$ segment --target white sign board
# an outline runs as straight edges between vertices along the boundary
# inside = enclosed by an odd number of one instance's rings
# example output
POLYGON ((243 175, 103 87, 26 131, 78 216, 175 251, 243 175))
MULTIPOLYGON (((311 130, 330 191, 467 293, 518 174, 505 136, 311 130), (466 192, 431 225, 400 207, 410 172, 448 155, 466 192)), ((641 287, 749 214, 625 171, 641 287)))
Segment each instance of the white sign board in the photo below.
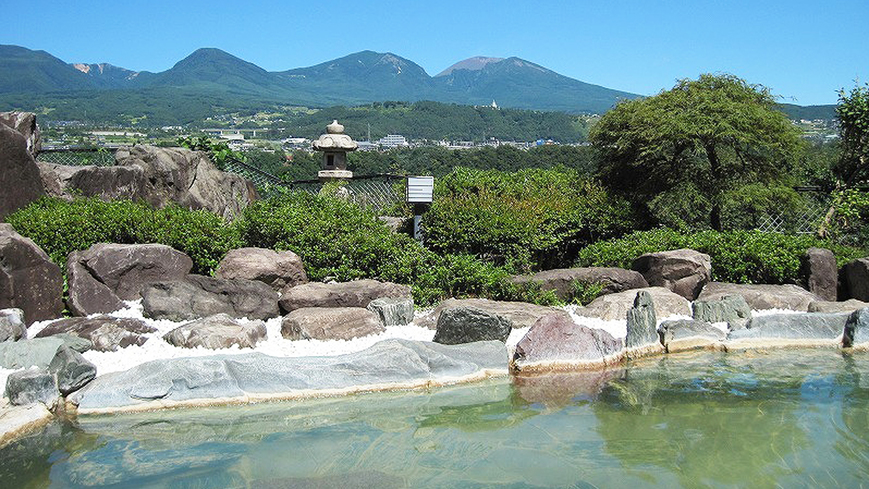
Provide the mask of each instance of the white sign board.
POLYGON ((434 176, 407 176, 406 195, 406 202, 411 203, 431 203, 433 200, 433 194, 434 176))

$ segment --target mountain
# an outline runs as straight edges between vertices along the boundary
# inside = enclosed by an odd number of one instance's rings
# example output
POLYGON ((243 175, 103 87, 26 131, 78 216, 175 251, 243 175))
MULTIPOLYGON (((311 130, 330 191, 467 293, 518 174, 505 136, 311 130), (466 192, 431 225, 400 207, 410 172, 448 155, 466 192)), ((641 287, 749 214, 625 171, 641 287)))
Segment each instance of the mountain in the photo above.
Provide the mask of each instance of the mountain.
POLYGON ((440 77, 449 75, 454 71, 463 69, 473 71, 477 71, 483 69, 486 65, 490 63, 503 61, 505 59, 503 58, 477 56, 460 61, 452 65, 435 76, 436 77, 440 77))
POLYGON ((41 92, 92 89, 92 81, 81 72, 66 63, 44 51, 34 51, 18 46, 0 45, 0 93, 15 92, 41 92))
POLYGON ((534 63, 514 57, 497 61, 490 59, 486 62, 466 63, 469 59, 452 66, 447 74, 442 74, 435 78, 448 98, 442 100, 458 103, 487 104, 495 100, 500 106, 529 109, 603 113, 613 106, 618 100, 636 98, 640 95, 610 89, 576 80, 562 75, 534 63), (478 66, 476 69, 461 68, 462 63, 478 66))
POLYGON ((222 90, 238 94, 261 94, 273 90, 283 91, 279 82, 274 75, 254 64, 248 62, 215 48, 200 48, 166 71, 153 75, 147 84, 148 87, 175 87, 198 88, 209 90, 222 90))
POLYGON ((73 68, 86 75, 95 86, 105 88, 126 88, 135 87, 140 80, 140 73, 106 63, 91 64, 77 63, 70 64, 73 68))

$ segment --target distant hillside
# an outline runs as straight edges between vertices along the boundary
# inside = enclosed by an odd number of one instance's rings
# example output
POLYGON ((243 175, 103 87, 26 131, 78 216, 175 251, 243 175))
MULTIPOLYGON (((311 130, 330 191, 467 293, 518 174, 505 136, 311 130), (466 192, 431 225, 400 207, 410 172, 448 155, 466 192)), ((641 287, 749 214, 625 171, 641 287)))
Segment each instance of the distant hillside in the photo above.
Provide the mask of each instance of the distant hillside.
POLYGON ((435 76, 436 77, 440 77, 450 75, 453 71, 460 70, 478 71, 484 68, 487 64, 502 61, 505 59, 503 58, 477 56, 460 61, 452 65, 435 76))
POLYGON ((817 119, 830 120, 834 119, 836 115, 835 110, 836 105, 826 105, 804 106, 789 104, 780 104, 779 108, 783 112, 792 120, 815 120, 817 119))
POLYGON ((19 92, 75 91, 93 88, 93 82, 83 73, 57 58, 43 51, 34 51, 16 46, 0 45, 0 93, 19 92))

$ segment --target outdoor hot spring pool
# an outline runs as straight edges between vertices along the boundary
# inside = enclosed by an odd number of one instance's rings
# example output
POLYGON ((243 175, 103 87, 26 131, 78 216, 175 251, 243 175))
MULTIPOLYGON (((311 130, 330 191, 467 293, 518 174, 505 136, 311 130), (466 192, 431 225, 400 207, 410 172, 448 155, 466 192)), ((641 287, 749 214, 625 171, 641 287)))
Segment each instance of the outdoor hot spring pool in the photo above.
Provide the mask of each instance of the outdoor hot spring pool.
POLYGON ((869 485, 869 354, 822 350, 788 350, 771 352, 681 354, 641 361, 619 370, 496 380, 440 389, 220 408, 190 409, 115 416, 84 416, 70 422, 56 422, 0 451, 0 484, 4 487, 267 488, 518 487, 857 487, 869 485))

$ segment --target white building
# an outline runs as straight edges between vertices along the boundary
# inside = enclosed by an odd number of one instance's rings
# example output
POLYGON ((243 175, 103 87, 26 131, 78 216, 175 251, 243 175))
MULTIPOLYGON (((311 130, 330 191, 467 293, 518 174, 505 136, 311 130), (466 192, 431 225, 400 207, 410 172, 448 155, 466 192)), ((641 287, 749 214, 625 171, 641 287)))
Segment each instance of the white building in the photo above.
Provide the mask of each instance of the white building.
POLYGON ((387 135, 376 142, 381 146, 389 149, 399 147, 405 147, 409 145, 405 137, 401 135, 387 135))

